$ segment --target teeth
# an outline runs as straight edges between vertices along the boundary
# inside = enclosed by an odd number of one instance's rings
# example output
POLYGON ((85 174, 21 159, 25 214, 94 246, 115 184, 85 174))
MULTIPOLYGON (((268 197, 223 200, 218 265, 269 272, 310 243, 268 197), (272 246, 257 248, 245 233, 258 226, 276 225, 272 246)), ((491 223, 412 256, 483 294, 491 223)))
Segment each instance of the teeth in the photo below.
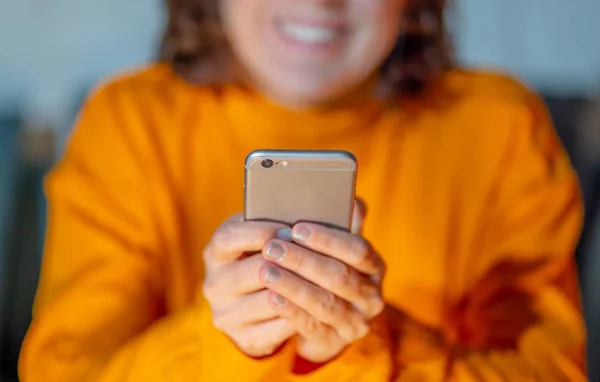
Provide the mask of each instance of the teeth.
POLYGON ((336 30, 332 28, 309 26, 286 23, 282 23, 282 31, 290 37, 298 41, 306 43, 321 43, 333 41, 339 34, 336 30))

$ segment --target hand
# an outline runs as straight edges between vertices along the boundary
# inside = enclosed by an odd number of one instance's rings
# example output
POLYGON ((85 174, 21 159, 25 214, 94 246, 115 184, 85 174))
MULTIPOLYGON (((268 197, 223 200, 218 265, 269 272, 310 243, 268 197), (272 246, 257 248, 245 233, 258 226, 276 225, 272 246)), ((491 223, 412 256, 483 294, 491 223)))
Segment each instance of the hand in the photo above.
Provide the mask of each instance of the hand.
POLYGON ((280 316, 289 320, 299 332, 298 354, 303 358, 315 363, 323 363, 335 357, 349 344, 366 335, 369 330, 369 322, 382 311, 385 305, 381 294, 381 284, 385 269, 384 263, 369 244, 360 236, 315 224, 302 223, 295 225, 289 234, 289 241, 278 239, 269 240, 263 249, 263 256, 271 264, 264 265, 260 272, 260 278, 264 285, 272 291, 269 300, 273 308, 280 316))
POLYGON ((296 333, 294 326, 286 319, 279 316, 270 306, 268 299, 270 292, 264 288, 258 278, 259 271, 266 263, 259 252, 267 241, 276 237, 278 230, 288 228, 282 224, 255 222, 243 222, 241 215, 236 215, 220 226, 216 231, 203 252, 206 274, 203 286, 203 293, 211 308, 214 326, 226 334, 242 352, 252 357, 260 357, 272 354, 279 346, 296 333), (255 253, 247 256, 246 253, 255 253))

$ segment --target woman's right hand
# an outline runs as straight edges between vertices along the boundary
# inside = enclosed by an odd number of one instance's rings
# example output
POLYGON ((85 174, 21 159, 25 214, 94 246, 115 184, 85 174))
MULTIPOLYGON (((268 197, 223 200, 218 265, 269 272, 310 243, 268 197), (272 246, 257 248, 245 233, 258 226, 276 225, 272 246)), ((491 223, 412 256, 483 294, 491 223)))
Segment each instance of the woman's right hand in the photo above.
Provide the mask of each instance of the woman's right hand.
POLYGON ((215 232, 203 253, 206 272, 203 287, 203 294, 211 307, 214 326, 226 334, 242 352, 251 357, 261 357, 269 355, 297 332, 289 321, 278 316, 269 303, 269 290, 265 289, 259 279, 260 268, 266 263, 260 252, 267 241, 276 237, 279 230, 287 227, 281 224, 265 222, 244 222, 241 215, 235 215, 220 226, 215 232))

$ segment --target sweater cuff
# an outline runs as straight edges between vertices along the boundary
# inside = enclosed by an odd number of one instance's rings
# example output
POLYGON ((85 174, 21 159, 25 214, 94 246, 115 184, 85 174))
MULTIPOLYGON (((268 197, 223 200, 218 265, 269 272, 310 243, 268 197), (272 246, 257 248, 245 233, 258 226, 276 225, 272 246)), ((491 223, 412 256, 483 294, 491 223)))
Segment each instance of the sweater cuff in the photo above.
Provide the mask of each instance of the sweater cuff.
POLYGON ((290 364, 286 360, 291 357, 293 350, 289 345, 284 346, 279 352, 271 356, 257 359, 245 355, 225 334, 214 327, 212 323, 212 313, 207 303, 199 303, 198 314, 199 319, 196 330, 201 340, 201 364, 199 381, 265 381, 276 380, 287 373, 290 364), (233 369, 230 365, 237 365, 233 369))

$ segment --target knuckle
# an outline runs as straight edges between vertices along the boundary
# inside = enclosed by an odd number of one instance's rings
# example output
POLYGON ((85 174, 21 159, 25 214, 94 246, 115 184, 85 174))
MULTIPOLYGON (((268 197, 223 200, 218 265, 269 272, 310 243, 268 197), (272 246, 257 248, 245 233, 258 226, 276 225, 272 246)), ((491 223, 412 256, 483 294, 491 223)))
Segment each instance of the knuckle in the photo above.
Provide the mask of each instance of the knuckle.
POLYGON ((372 260, 371 252, 369 244, 365 240, 361 239, 356 241, 352 248, 352 252, 354 257, 358 263, 364 263, 371 262, 372 260))
POLYGON ((353 328, 347 328, 343 330, 338 330, 338 335, 342 340, 344 343, 349 344, 357 340, 357 329, 353 328))
POLYGON ((371 248, 371 255, 373 264, 374 264, 376 269, 376 273, 372 276, 376 280, 378 280, 380 284, 387 272, 387 266, 386 262, 382 259, 378 253, 371 248))
POLYGON ((205 299, 210 302, 214 300, 217 294, 217 291, 218 287, 216 282, 215 282, 213 278, 207 277, 204 282, 202 286, 202 293, 205 299))
POLYGON ((371 308, 370 317, 375 317, 382 313, 385 308, 385 302, 380 298, 375 298, 371 304, 371 308))
POLYGON ((343 331, 339 332, 340 337, 347 343, 350 343, 358 340, 366 336, 370 330, 369 325, 360 317, 357 314, 352 321, 351 319, 352 323, 343 331))
POLYGON ((345 264, 339 263, 333 273, 333 279, 337 286, 338 285, 344 287, 348 286, 352 284, 353 273, 351 268, 345 264))
POLYGON ((230 336, 232 340, 236 343, 236 345, 246 353, 249 354, 255 353, 257 349, 257 345, 253 338, 246 333, 242 331, 241 333, 235 333, 230 336))
POLYGON ((213 314, 212 323, 213 327, 223 332, 227 332, 227 325, 226 321, 222 315, 217 315, 213 314))
POLYGON ((203 259, 205 264, 209 265, 210 264, 215 260, 218 249, 217 242, 216 244, 215 238, 217 235, 217 233, 214 233, 211 239, 204 248, 202 254, 203 259))
POLYGON ((362 300, 363 299, 369 301, 374 298, 379 297, 380 293, 379 288, 377 282, 369 278, 361 278, 360 284, 358 288, 358 293, 362 300))
POLYGON ((248 343, 246 346, 247 351, 251 356, 256 357, 261 357, 270 355, 273 351, 270 347, 257 345, 259 344, 248 343))
POLYGON ((295 292, 297 299, 298 297, 298 302, 302 302, 303 303, 299 305, 308 304, 309 304, 314 301, 315 295, 314 297, 313 289, 308 286, 306 282, 302 282, 295 285, 295 292))
POLYGON ((330 315, 336 312, 337 308, 337 300, 334 294, 330 292, 326 292, 320 300, 318 306, 318 310, 320 314, 325 315, 330 315))
POLYGON ((318 333, 320 329, 321 324, 320 323, 317 319, 311 316, 307 316, 305 322, 305 329, 306 333, 310 335, 314 335, 318 333))
POLYGON ((209 263, 217 258, 219 252, 224 246, 231 238, 232 232, 231 234, 232 228, 231 227, 232 223, 225 223, 218 228, 213 234, 209 242, 206 246, 203 251, 203 257, 205 262, 209 263))
POLYGON ((276 345, 269 345, 265 347, 263 347, 261 353, 257 356, 260 357, 270 356, 274 353, 278 346, 276 345))
POLYGON ((244 353, 253 357, 261 357, 270 355, 274 352, 277 347, 275 343, 266 341, 262 341, 258 339, 253 336, 246 335, 242 335, 234 340, 236 344, 244 353))
POLYGON ((355 341, 363 338, 368 334, 370 330, 368 325, 366 323, 362 322, 360 324, 356 326, 354 335, 354 339, 355 341))
POLYGON ((224 224, 218 228, 213 237, 211 241, 214 248, 216 249, 224 247, 232 238, 235 233, 235 227, 238 226, 234 223, 230 222, 224 224))
POLYGON ((261 356, 264 351, 264 350, 259 347, 255 342, 247 338, 243 337, 236 341, 238 347, 242 349, 245 353, 251 356, 261 356))

